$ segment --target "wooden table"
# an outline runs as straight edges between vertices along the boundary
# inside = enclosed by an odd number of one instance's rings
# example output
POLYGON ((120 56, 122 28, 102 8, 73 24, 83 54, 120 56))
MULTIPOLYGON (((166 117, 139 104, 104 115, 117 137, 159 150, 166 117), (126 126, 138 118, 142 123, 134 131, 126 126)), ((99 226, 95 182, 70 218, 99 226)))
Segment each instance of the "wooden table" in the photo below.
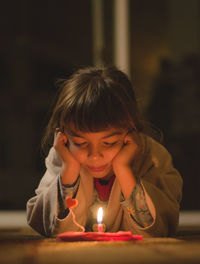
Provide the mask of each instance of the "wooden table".
POLYGON ((61 264, 67 263, 72 264, 134 264, 132 263, 140 264, 145 263, 160 264, 164 263, 168 264, 175 263, 177 264, 182 263, 195 264, 200 263, 200 222, 194 222, 195 217, 194 214, 191 218, 191 225, 188 225, 187 219, 181 222, 177 236, 173 238, 149 238, 139 242, 57 242, 56 239, 42 237, 27 226, 16 225, 16 227, 7 225, 0 226, 0 264, 54 264, 52 263, 61 264))
POLYGON ((56 239, 43 238, 29 228, 24 229, 5 230, 0 230, 0 264, 8 264, 12 263, 17 264, 48 264, 55 263, 60 264, 64 263, 75 264, 81 263, 84 264, 107 264, 152 263, 154 264, 159 263, 186 263, 190 264, 195 263, 200 263, 200 230, 195 230, 191 228, 190 230, 182 230, 176 238, 152 238, 144 239, 140 242, 57 242, 56 239))

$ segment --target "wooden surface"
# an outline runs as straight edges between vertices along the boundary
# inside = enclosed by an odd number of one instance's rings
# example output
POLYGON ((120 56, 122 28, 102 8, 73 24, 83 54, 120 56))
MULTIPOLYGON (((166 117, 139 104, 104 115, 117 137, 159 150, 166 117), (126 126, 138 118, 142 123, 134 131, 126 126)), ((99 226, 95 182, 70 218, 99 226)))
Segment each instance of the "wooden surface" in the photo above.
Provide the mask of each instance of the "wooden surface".
POLYGON ((134 263, 139 264, 146 263, 158 264, 167 263, 185 263, 192 264, 200 263, 200 212, 180 212, 179 230, 176 237, 172 238, 152 238, 144 239, 140 242, 58 242, 54 239, 44 238, 32 230, 26 223, 26 213, 17 211, 0 211, 0 264, 52 264, 50 263, 62 264, 66 263, 73 264, 125 264, 134 263))
POLYGON ((52 239, 41 237, 30 228, 5 228, 0 229, 0 264, 8 264, 12 263, 17 264, 49 264, 53 263, 60 264, 64 263, 75 264, 79 263, 84 264, 125 264, 134 263, 138 264, 143 263, 169 263, 186 263, 190 264, 195 263, 200 263, 200 226, 193 226, 185 228, 182 226, 175 238, 152 238, 144 239, 140 242, 57 242, 56 239, 52 239))

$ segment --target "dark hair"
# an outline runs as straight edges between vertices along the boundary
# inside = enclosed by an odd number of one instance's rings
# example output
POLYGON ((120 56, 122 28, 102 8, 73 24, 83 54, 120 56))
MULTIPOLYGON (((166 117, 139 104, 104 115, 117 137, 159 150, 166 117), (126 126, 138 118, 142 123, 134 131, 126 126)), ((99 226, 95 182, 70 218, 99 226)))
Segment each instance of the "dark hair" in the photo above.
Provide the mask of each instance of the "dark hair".
POLYGON ((60 81, 60 85, 61 91, 46 130, 46 133, 43 140, 44 146, 53 136, 56 128, 58 128, 62 131, 69 129, 72 125, 76 129, 83 132, 96 132, 104 130, 110 127, 130 129, 134 129, 139 132, 144 132, 144 122, 138 110, 138 108, 135 93, 132 85, 126 74, 112 66, 99 68, 91 67, 83 68, 74 73, 69 79, 60 81))

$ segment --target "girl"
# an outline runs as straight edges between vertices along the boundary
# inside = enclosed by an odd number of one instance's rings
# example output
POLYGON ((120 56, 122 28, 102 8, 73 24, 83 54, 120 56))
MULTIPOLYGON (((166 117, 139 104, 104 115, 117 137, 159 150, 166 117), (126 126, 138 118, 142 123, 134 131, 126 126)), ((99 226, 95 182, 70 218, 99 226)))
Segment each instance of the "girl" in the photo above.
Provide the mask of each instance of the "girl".
POLYGON ((146 237, 159 236, 168 236, 174 234, 178 225, 179 211, 182 189, 182 180, 177 170, 173 167, 171 157, 165 148, 151 137, 147 135, 144 123, 139 113, 133 88, 131 83, 125 74, 114 67, 106 67, 104 68, 87 68, 77 71, 70 79, 63 81, 60 94, 47 128, 44 144, 50 140, 53 144, 46 159, 46 171, 36 191, 36 195, 27 202, 27 216, 28 222, 36 231, 46 236, 54 236, 65 231, 80 231, 80 227, 73 222, 73 212, 78 224, 84 227, 86 231, 92 231, 96 222, 97 208, 103 207, 104 216, 103 221, 107 232, 130 231, 134 234, 140 234, 146 237), (73 197, 78 203, 71 213, 66 202, 66 197, 73 197))

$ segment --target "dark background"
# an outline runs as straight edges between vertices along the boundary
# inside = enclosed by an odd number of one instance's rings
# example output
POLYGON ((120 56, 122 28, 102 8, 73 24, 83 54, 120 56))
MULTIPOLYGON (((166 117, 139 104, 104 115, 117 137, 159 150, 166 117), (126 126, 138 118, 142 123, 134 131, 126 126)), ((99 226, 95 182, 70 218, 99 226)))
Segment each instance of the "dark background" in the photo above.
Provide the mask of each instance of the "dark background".
MULTIPOLYGON (((0 138, 0 210, 24 210, 26 202, 32 196, 44 172, 44 157, 40 150, 41 139, 51 111, 51 107, 56 95, 56 88, 54 84, 57 78, 65 78, 81 66, 93 65, 93 50, 92 11, 91 0, 45 0, 41 1, 33 0, 1 1, 0 6, 0 116, 1 123, 0 138)), ((200 209, 199 191, 200 187, 200 171, 199 167, 200 157, 200 106, 200 59, 199 55, 200 47, 200 2, 196 0, 130 0, 130 49, 131 79, 136 89, 141 110, 148 121, 154 122, 164 133, 164 144, 172 154, 174 158, 174 163, 183 176, 184 184, 183 200, 181 208, 185 210, 195 210, 200 209)), ((113 17, 113 0, 102 0, 104 8, 104 23, 105 43, 103 53, 104 64, 114 64, 113 17)))

